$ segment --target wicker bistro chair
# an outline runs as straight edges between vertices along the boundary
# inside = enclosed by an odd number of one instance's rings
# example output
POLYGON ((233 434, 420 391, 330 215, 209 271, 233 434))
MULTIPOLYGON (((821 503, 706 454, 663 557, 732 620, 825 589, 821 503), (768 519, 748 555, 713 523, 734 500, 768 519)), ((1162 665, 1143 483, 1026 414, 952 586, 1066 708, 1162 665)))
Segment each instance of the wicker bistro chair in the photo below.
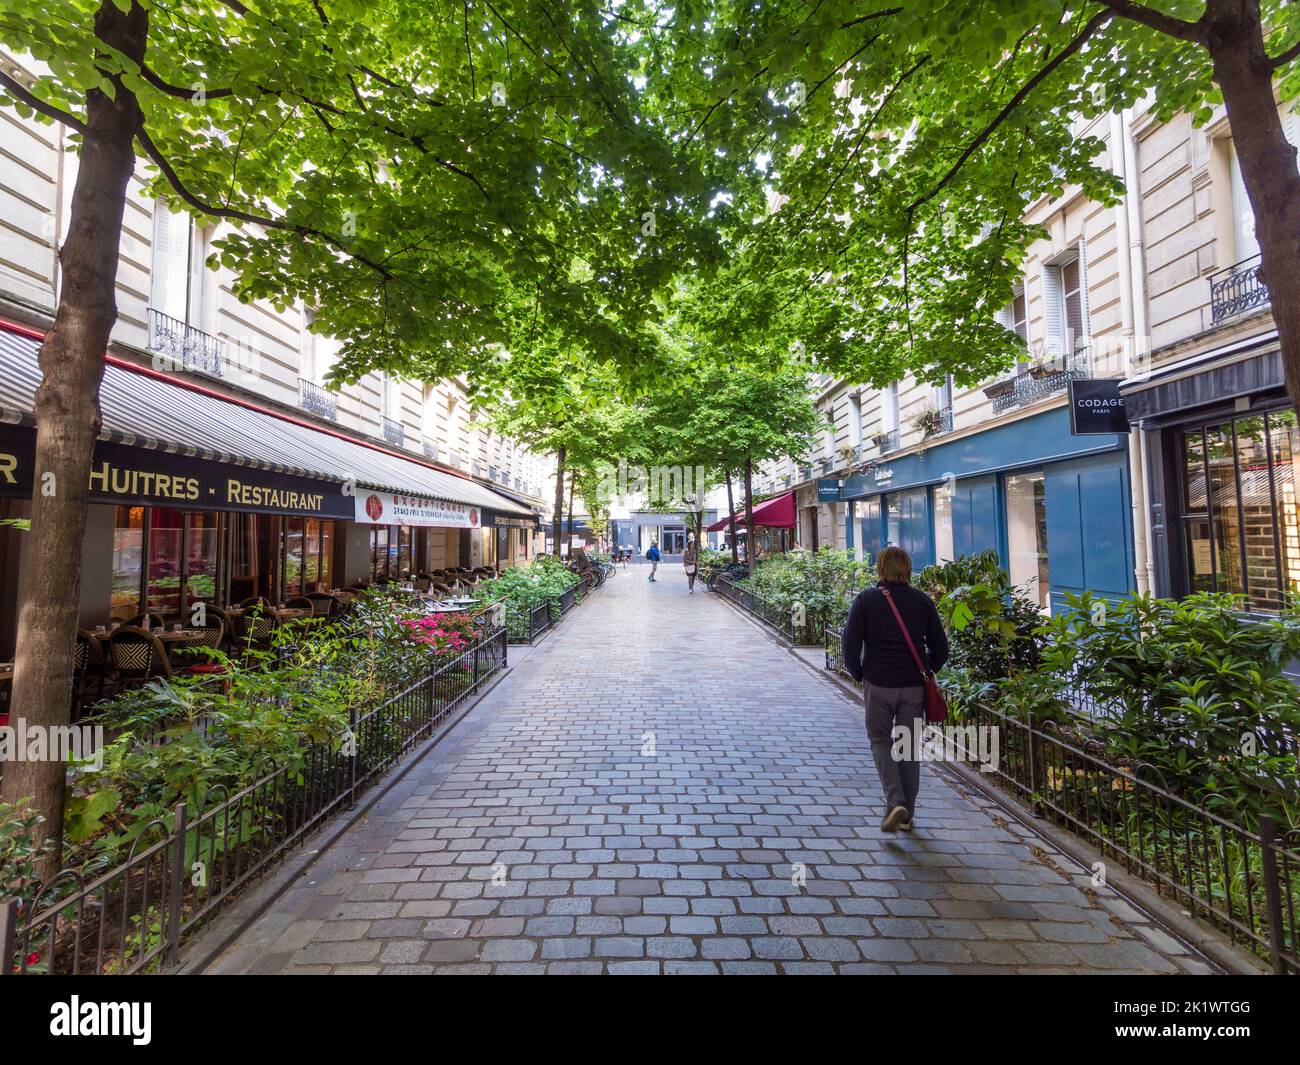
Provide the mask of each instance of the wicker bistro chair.
POLYGON ((89 630, 78 628, 74 654, 74 669, 72 715, 74 721, 80 718, 87 702, 102 699, 106 693, 106 686, 116 678, 107 658, 104 646, 99 637, 89 630))
POLYGON ((310 611, 315 615, 315 605, 310 597, 305 595, 292 597, 287 600, 284 605, 286 609, 301 609, 310 611))
POLYGON ((252 648, 263 649, 269 647, 278 623, 273 611, 268 605, 259 604, 248 608, 236 621, 235 637, 240 651, 252 648))
POLYGON ((108 662, 122 684, 145 683, 154 676, 171 676, 173 671, 170 660, 162 643, 154 633, 139 627, 127 625, 118 628, 108 638, 108 662))
POLYGON ((329 619, 338 616, 342 611, 342 604, 337 596, 322 592, 309 592, 305 597, 311 604, 313 616, 329 619))

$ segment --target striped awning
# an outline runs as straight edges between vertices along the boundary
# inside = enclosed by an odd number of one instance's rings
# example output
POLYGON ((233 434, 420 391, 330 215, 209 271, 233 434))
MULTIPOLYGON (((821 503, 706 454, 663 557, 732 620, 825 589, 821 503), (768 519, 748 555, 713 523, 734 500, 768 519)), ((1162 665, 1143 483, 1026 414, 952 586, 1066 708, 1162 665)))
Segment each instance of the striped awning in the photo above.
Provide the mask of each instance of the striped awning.
MULTIPOLYGON (((101 388, 102 440, 242 466, 360 486, 472 506, 511 516, 532 516, 534 511, 472 480, 297 422, 111 362, 107 363, 101 388)), ((36 359, 40 341, 0 326, 0 423, 34 426, 34 395, 42 377, 36 359)))

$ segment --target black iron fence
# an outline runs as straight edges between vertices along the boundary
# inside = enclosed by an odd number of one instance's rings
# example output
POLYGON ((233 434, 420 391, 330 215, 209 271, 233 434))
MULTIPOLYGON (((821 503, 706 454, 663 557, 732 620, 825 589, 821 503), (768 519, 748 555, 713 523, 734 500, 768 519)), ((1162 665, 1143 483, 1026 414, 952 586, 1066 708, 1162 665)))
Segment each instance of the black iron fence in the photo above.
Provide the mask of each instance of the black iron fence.
POLYGON ((347 730, 337 743, 307 745, 292 764, 270 766, 254 783, 233 792, 221 785, 210 789, 197 806, 177 805, 168 816, 155 818, 138 837, 124 861, 104 870, 66 868, 40 887, 25 906, 16 898, 0 904, 0 974, 125 974, 161 972, 177 964, 183 938, 333 814, 353 804, 361 792, 480 691, 507 663, 507 630, 499 627, 410 687, 371 710, 352 710, 347 730))
MULTIPOLYGON (((1275 973, 1300 974, 1300 842, 1295 833, 1281 834, 1271 818, 1261 816, 1257 830, 1224 819, 1148 778, 1159 773, 1151 766, 1120 767, 1107 760, 1101 742, 1088 735, 1086 713, 1062 723, 1015 717, 985 705, 953 707, 953 724, 945 734, 945 753, 979 768, 984 775, 1031 806, 1034 812, 1078 836, 1193 914, 1210 922, 1269 961, 1275 973), (987 755, 996 748, 996 761, 987 755)), ((824 636, 826 668, 850 680, 841 660, 842 629, 827 625, 824 636)), ((1096 710, 1097 702, 1082 691, 1075 705, 1096 710)))
POLYGON ((578 583, 559 595, 530 606, 507 606, 505 613, 505 624, 509 642, 517 644, 531 644, 566 615, 599 584, 593 576, 584 575, 578 583))
POLYGON ((824 624, 818 612, 810 610, 801 604, 786 605, 761 596, 737 584, 723 573, 710 587, 792 644, 800 646, 817 646, 820 642, 824 624))

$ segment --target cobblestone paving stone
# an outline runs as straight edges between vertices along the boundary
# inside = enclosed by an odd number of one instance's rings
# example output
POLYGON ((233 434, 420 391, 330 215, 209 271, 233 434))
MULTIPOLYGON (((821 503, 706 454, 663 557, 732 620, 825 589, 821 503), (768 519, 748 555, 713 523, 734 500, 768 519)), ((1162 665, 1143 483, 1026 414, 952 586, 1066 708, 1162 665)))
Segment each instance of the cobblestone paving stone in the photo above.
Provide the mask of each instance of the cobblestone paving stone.
POLYGON ((653 586, 635 565, 608 582, 513 669, 449 735, 208 968, 209 973, 350 973, 1206 973, 1209 965, 1044 841, 932 766, 925 766, 915 832, 890 837, 877 830, 883 807, 858 704, 716 597, 700 590, 688 597, 680 567, 664 566, 653 586))

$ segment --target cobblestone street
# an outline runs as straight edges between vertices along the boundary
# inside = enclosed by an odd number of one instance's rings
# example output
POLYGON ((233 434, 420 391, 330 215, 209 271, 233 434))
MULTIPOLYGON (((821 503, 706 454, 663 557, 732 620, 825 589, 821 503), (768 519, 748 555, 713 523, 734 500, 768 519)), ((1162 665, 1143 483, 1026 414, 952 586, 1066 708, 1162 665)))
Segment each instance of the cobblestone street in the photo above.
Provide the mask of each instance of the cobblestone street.
POLYGON ((639 566, 619 573, 533 650, 511 648, 512 671, 335 846, 327 852, 207 970, 226 973, 798 973, 1209 972, 1209 967, 1110 891, 1092 888, 1088 874, 933 766, 925 766, 915 832, 886 837, 876 827, 884 811, 857 703, 703 588, 688 597, 680 565, 664 565, 654 585, 639 566))

